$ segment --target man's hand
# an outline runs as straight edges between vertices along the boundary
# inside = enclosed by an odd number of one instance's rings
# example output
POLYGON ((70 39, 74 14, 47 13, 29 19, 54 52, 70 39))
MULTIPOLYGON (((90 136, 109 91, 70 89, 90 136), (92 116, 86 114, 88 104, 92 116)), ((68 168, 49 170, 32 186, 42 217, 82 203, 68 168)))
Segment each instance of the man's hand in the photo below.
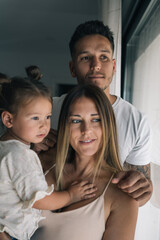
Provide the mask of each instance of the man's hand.
POLYGON ((57 137, 57 131, 53 129, 51 129, 49 133, 45 139, 40 143, 34 144, 32 144, 32 148, 36 153, 40 153, 42 151, 46 151, 50 148, 54 147, 55 143, 56 145, 57 137))
POLYGON ((153 190, 153 188, 151 180, 145 177, 145 175, 141 172, 134 170, 130 170, 128 171, 120 172, 116 174, 114 178, 112 179, 112 183, 117 184, 118 187, 123 191, 127 193, 132 197, 138 201, 140 206, 144 205, 151 197, 153 190))

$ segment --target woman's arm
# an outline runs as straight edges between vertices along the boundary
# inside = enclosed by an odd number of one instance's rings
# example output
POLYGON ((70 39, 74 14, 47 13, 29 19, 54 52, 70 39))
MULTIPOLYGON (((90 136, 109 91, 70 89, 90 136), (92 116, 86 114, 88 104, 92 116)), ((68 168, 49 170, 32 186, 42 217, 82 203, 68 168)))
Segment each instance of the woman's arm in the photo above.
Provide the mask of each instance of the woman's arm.
POLYGON ((106 221, 106 229, 104 235, 102 239, 105 240, 134 240, 134 237, 136 225, 138 210, 138 202, 126 194, 127 193, 120 192, 118 188, 116 190, 115 188, 116 194, 113 194, 112 198, 114 199, 111 204, 110 214, 109 215, 106 221))

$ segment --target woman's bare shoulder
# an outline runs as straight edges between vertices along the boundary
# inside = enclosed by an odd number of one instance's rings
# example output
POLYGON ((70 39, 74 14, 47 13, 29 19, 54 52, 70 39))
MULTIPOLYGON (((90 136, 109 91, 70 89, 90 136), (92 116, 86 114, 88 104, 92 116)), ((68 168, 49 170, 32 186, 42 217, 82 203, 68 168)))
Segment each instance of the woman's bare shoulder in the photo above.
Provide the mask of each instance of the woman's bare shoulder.
POLYGON ((138 202, 131 197, 126 193, 122 192, 117 186, 111 183, 108 189, 108 195, 106 191, 105 196, 106 225, 105 234, 104 232, 103 240, 112 240, 117 239, 117 235, 119 240, 129 240, 127 239, 133 240, 135 231, 136 224, 138 212, 138 202), (107 200, 109 203, 109 210, 107 210, 107 200))
POLYGON ((111 210, 113 210, 113 209, 118 207, 120 204, 121 208, 123 206, 128 207, 126 206, 132 207, 132 206, 137 208, 138 204, 138 202, 120 189, 119 189, 117 185, 110 183, 110 185, 108 191, 108 195, 106 191, 105 195, 105 199, 108 198, 109 198, 109 199, 111 203, 111 210))

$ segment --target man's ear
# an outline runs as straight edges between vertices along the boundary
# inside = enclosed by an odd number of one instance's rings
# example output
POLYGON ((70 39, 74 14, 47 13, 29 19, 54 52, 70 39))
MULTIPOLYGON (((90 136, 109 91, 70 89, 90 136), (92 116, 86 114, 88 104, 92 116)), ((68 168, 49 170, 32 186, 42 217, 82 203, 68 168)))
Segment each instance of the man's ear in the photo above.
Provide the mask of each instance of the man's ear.
POLYGON ((111 60, 113 61, 113 76, 115 74, 116 68, 116 60, 115 59, 111 60))
POLYGON ((74 65, 72 59, 69 63, 70 72, 72 76, 72 77, 76 77, 74 65))
POLYGON ((3 111, 5 112, 2 112, 1 117, 3 123, 7 128, 11 128, 13 125, 13 115, 7 111, 3 111))

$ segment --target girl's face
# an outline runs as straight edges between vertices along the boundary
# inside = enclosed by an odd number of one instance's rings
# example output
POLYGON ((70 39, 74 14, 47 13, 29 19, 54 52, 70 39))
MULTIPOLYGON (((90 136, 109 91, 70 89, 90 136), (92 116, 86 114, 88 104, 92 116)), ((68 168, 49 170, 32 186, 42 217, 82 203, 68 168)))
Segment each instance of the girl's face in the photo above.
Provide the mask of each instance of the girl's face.
POLYGON ((70 143, 73 148, 78 156, 81 158, 82 157, 92 157, 100 148, 102 140, 102 132, 101 121, 100 116, 94 102, 90 99, 85 97, 81 97, 80 99, 76 100, 76 102, 71 106, 70 111, 69 121, 70 125, 70 143))
POLYGON ((38 97, 34 99, 28 104, 19 108, 18 112, 12 119, 12 126, 10 130, 15 138, 27 144, 34 143, 38 143, 40 142, 47 136, 50 129, 50 124, 52 112, 52 105, 50 101, 46 98, 42 97, 38 97))

